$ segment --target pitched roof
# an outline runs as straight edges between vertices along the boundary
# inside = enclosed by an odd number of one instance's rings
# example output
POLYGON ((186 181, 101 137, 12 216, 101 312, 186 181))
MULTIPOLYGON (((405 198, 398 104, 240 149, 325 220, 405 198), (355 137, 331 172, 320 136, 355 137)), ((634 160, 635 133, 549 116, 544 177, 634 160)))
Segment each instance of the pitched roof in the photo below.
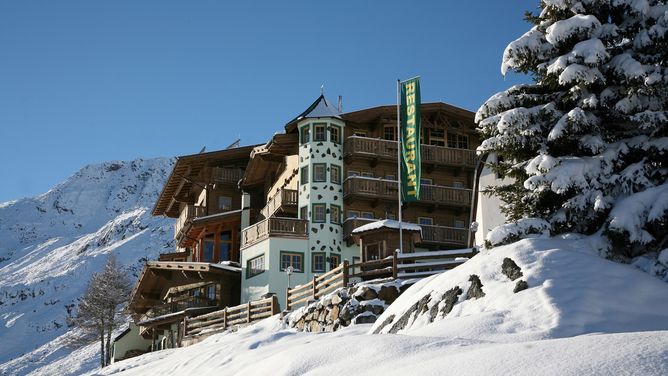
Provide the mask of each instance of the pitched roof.
POLYGON ((287 128, 301 120, 309 118, 336 118, 340 119, 341 112, 325 98, 322 93, 307 109, 295 118, 286 124, 286 128, 287 128))

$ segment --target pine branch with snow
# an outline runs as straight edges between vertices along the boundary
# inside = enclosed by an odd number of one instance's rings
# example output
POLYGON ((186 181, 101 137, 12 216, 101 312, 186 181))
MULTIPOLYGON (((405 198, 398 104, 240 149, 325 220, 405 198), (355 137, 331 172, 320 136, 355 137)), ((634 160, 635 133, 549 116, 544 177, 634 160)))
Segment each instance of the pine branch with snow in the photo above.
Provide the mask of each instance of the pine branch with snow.
MULTIPOLYGON (((590 234, 599 232, 608 240, 610 255, 626 259, 648 252, 659 252, 668 242, 668 98, 668 6, 664 0, 618 0, 606 1, 542 0, 540 14, 527 16, 534 25, 529 31, 508 45, 504 52, 501 70, 504 75, 510 70, 533 75, 533 84, 514 86, 493 96, 481 106, 475 118, 485 139, 478 151, 495 153, 505 158, 494 169, 514 179, 514 184, 490 188, 505 201, 504 212, 512 222, 530 218, 546 220, 552 234, 575 232, 590 234)), ((505 229, 508 234, 522 233, 505 229)))

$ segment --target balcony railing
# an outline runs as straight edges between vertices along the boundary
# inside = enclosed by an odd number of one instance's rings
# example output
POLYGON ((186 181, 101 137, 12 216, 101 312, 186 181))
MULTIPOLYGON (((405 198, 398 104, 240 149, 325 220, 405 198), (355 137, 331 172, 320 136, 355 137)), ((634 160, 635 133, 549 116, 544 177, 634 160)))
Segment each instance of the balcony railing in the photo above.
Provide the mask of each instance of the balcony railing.
POLYGON ((181 212, 174 226, 174 235, 176 240, 184 226, 194 218, 200 217, 205 215, 206 208, 202 206, 192 205, 187 205, 181 212))
POLYGON ((422 238, 423 243, 449 244, 466 246, 468 234, 468 230, 463 228, 429 225, 420 225, 422 229, 422 238))
POLYGON ((261 213, 265 218, 269 218, 276 212, 280 209, 286 210, 289 207, 296 208, 298 201, 298 191, 294 190, 282 189, 274 194, 269 200, 266 205, 261 211, 261 213))
MULTIPOLYGON (((345 156, 367 156, 377 158, 396 159, 397 155, 397 141, 379 139, 355 136, 351 136, 346 139, 344 146, 345 156)), ((421 145, 421 158, 423 163, 430 163, 454 166, 460 166, 472 168, 475 166, 475 150, 452 148, 429 145, 421 145)))
MULTIPOLYGON (((344 198, 351 196, 367 197, 372 198, 379 198, 393 201, 397 200, 397 193, 398 185, 396 181, 376 178, 372 178, 356 176, 350 176, 344 182, 344 198)), ((420 202, 439 204, 444 204, 454 206, 470 206, 471 202, 471 189, 458 188, 434 185, 422 184, 421 187, 420 202)))
MULTIPOLYGON (((468 233, 467 234, 467 229, 454 227, 430 225, 419 225, 422 229, 422 243, 450 245, 461 245, 466 246, 468 233)), ((378 221, 378 219, 354 218, 348 218, 343 225, 343 230, 344 238, 349 238, 355 228, 373 222, 378 221)))
POLYGON ((266 238, 274 236, 281 237, 289 237, 304 238, 308 237, 308 220, 292 218, 274 217, 270 217, 246 228, 242 231, 241 248, 246 247, 251 245, 266 238))
POLYGON ((214 307, 218 305, 217 301, 203 297, 189 296, 175 301, 154 306, 147 312, 143 319, 149 319, 166 315, 182 311, 188 308, 209 307, 214 307))
POLYGON ((212 173, 212 178, 214 182, 223 183, 230 183, 235 184, 239 182, 243 177, 245 171, 237 168, 228 168, 214 167, 212 173))

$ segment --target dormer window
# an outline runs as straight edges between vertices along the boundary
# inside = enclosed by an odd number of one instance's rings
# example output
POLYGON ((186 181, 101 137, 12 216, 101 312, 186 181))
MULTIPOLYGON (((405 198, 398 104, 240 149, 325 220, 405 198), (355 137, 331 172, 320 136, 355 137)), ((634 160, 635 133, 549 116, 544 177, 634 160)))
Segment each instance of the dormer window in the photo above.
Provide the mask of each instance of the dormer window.
POLYGON ((326 124, 322 123, 318 123, 314 125, 314 141, 326 141, 327 137, 326 126, 326 124))

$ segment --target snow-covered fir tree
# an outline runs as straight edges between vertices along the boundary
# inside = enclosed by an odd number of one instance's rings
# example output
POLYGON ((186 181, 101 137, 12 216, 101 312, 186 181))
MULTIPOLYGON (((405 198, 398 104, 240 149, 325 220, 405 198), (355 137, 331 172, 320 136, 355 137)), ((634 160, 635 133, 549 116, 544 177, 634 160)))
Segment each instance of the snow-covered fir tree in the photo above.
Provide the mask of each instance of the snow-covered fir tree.
POLYGON ((516 224, 515 239, 528 232, 549 231, 552 235, 570 232, 589 234, 599 233, 607 240, 609 256, 627 258, 668 248, 668 126, 668 6, 664 0, 542 0, 539 14, 527 13, 526 18, 535 26, 505 48, 501 68, 503 75, 510 70, 532 75, 533 84, 514 86, 491 97, 477 112, 476 120, 484 137, 480 150, 503 156, 502 162, 494 168, 513 179, 515 183, 491 189, 507 203, 503 209, 508 219, 516 224))

